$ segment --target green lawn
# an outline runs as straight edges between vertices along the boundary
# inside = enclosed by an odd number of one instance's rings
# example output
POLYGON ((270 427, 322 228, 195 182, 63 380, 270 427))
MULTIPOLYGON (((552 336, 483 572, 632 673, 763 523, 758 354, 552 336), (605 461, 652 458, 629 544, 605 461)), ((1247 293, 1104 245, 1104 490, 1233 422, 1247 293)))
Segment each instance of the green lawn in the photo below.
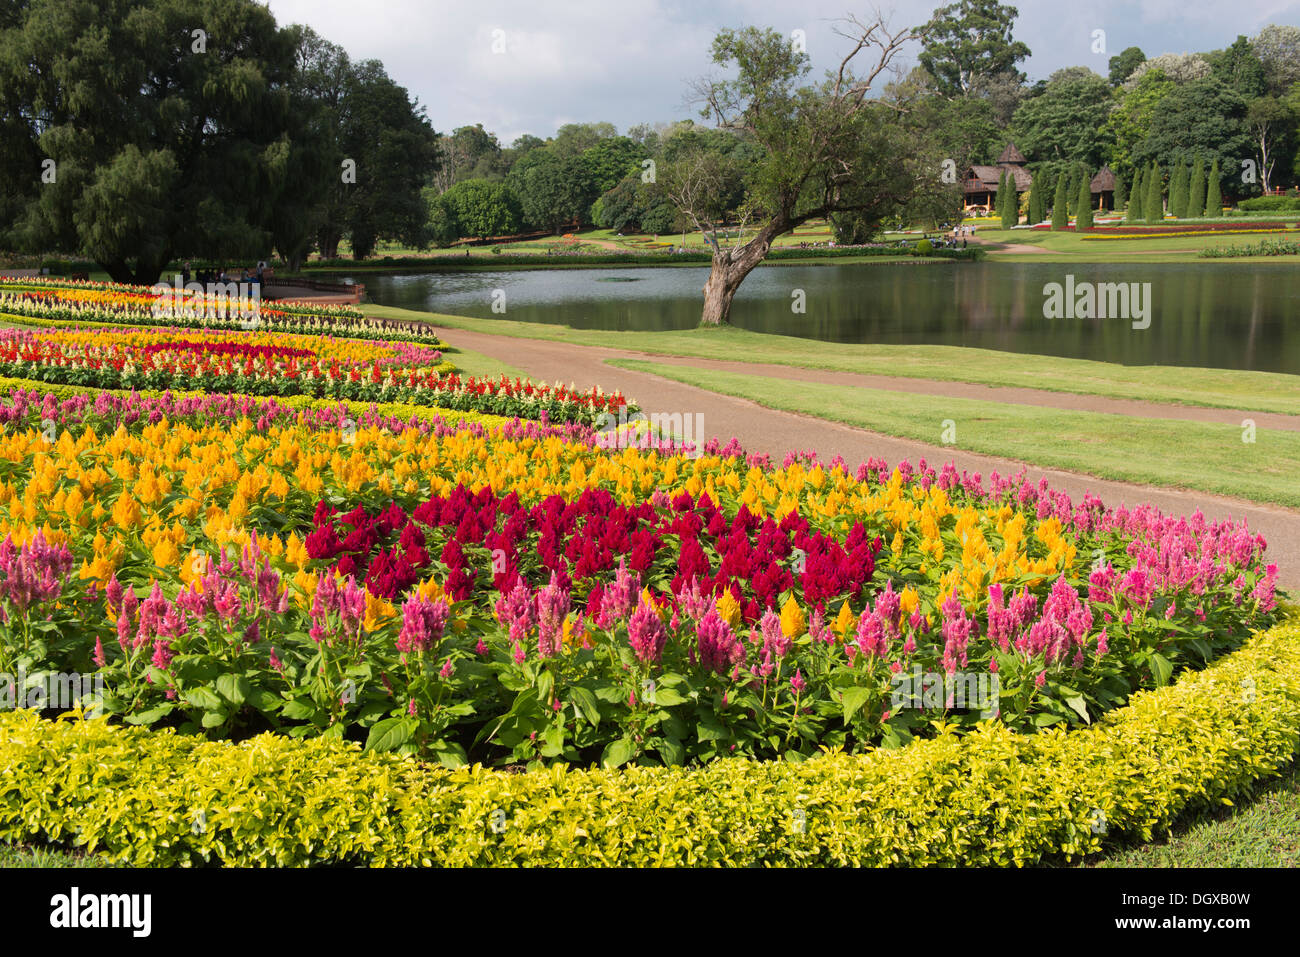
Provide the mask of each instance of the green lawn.
POLYGON ((844 344, 752 332, 731 327, 665 332, 610 332, 498 319, 480 319, 369 305, 364 308, 368 315, 426 321, 442 327, 591 346, 619 348, 654 355, 666 355, 785 365, 794 367, 1031 388, 1079 394, 1212 407, 1300 414, 1300 389, 1294 376, 1274 373, 1161 366, 1137 366, 951 346, 844 344))
POLYGON ((1079 866, 1113 868, 1151 867, 1155 868, 1190 867, 1230 868, 1261 867, 1300 867, 1300 765, 1294 763, 1282 776, 1261 784, 1252 798, 1239 805, 1187 817, 1176 826, 1169 837, 1146 844, 1133 842, 1086 861, 1079 866))
POLYGON ((1300 489, 1294 479, 1300 468, 1300 433, 1258 429, 1254 444, 1243 443, 1239 426, 1074 411, 967 399, 948 398, 781 379, 635 360, 618 360, 613 365, 643 371, 712 391, 747 399, 771 408, 800 413, 873 431, 940 445, 945 419, 955 422, 956 448, 1127 482, 1194 489, 1256 501, 1300 508, 1300 489))
MULTIPOLYGON (((993 242, 1037 246, 1049 252, 1029 253, 989 251, 993 261, 1061 263, 1148 263, 1207 262, 1199 257, 1200 250, 1211 247, 1259 241, 1279 234, 1253 233, 1167 237, 1148 239, 1090 239, 1070 231, 1058 232, 1042 229, 1026 229, 1004 230, 997 226, 979 225, 976 236, 993 242)), ((1293 224, 1300 220, 1300 214, 1292 214, 1282 220, 1248 220, 1235 218, 1218 222, 1231 222, 1235 228, 1247 229, 1285 222, 1293 224)), ((1221 262, 1290 261, 1288 257, 1245 257, 1221 262)), ((1292 229, 1281 238, 1296 239, 1300 234, 1292 229)), ((1165 227, 1176 226, 1178 221, 1168 220, 1165 227)))
POLYGON ((117 866, 105 858, 97 855, 88 855, 78 851, 49 846, 20 844, 21 845, 0 845, 0 868, 76 868, 83 867, 102 868, 117 866))

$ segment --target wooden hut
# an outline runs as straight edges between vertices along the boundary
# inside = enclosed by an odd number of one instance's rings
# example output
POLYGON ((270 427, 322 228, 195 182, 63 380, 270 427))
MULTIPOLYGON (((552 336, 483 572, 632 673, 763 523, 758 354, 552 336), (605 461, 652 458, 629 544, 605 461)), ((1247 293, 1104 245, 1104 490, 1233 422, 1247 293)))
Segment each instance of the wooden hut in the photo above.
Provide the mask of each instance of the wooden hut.
POLYGON ((1008 144, 994 165, 973 165, 966 170, 964 181, 965 207, 967 211, 991 211, 1002 174, 1008 171, 1012 173, 1017 195, 1026 192, 1032 187, 1033 176, 1025 167, 1027 159, 1012 142, 1008 144))
POLYGON ((1116 186, 1116 176, 1107 164, 1090 180, 1090 191, 1095 198, 1096 210, 1114 210, 1114 194, 1116 186))

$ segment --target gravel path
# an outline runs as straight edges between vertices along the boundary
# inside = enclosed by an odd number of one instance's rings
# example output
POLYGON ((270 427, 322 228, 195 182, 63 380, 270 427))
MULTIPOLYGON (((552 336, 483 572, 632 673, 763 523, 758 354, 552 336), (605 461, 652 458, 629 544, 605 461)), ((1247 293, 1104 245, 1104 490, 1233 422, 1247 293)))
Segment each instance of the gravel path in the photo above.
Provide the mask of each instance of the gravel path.
MULTIPOLYGON (((779 366, 662 356, 438 327, 437 334, 449 344, 478 352, 517 367, 538 381, 571 383, 584 388, 598 385, 608 391, 620 390, 648 412, 702 413, 705 435, 725 441, 735 436, 748 451, 770 453, 778 462, 789 450, 815 450, 827 461, 838 454, 853 467, 872 456, 894 463, 906 458, 915 463, 923 456, 934 467, 951 460, 959 468, 988 476, 994 469, 1005 475, 1017 472, 1025 463, 884 435, 804 415, 765 408, 750 401, 715 393, 643 372, 612 367, 606 359, 637 358, 690 366, 744 371, 788 379, 849 384, 911 392, 922 402, 956 396, 1133 415, 1240 423, 1242 417, 1251 417, 1262 427, 1298 429, 1293 417, 1137 402, 1025 389, 1007 389, 967 384, 818 371, 779 366)), ((1269 557, 1279 565, 1279 581, 1285 588, 1300 588, 1300 512, 1194 491, 1183 491, 1107 480, 1065 471, 1027 466, 1027 475, 1035 482, 1040 475, 1078 500, 1088 491, 1112 506, 1149 503, 1171 514, 1190 514, 1199 508, 1210 520, 1243 518, 1269 541, 1269 557)))

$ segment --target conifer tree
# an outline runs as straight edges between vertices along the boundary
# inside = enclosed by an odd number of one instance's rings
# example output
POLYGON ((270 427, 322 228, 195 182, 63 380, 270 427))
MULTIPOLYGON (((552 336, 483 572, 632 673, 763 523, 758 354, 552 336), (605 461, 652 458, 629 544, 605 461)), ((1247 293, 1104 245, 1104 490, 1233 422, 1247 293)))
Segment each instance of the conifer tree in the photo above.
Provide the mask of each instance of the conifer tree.
POLYGON ((1115 182, 1113 193, 1113 211, 1118 212, 1124 209, 1127 201, 1127 196, 1124 183, 1121 177, 1116 174, 1114 178, 1115 182))
POLYGON ((1002 213, 1002 228, 1010 229, 1019 223, 1019 201, 1014 174, 1009 170, 1006 175, 1005 204, 1002 213))
POLYGON ((1077 207, 1076 232, 1092 229, 1093 225, 1093 220, 1091 204, 1091 197, 1090 180, 1085 171, 1080 180, 1080 187, 1077 200, 1077 207))
POLYGON ((1045 206, 1043 194, 1043 176, 1036 176, 1030 188, 1028 214, 1030 224, 1035 225, 1042 222, 1045 217, 1045 206))
POLYGON ((1187 214, 1188 188, 1188 177, 1187 168, 1182 161, 1178 161, 1175 167, 1171 178, 1169 203, 1171 215, 1179 219, 1185 218, 1187 214))
POLYGON ((1201 159, 1198 154, 1194 159, 1191 171, 1188 194, 1188 216, 1193 217, 1201 217, 1204 213, 1206 194, 1206 180, 1204 167, 1201 159))
POLYGON ((1053 203, 1052 230, 1059 231, 1068 229, 1067 190, 1067 177, 1063 174, 1058 177, 1053 203))
POLYGON ((1163 187, 1162 176, 1158 165, 1153 162, 1149 172, 1145 189, 1146 194, 1143 205, 1146 222, 1151 223, 1160 223, 1164 222, 1163 187))
POLYGON ((1001 219, 1004 214, 1004 208, 1006 189, 1006 175, 1005 170, 1000 173, 997 189, 992 204, 992 211, 1001 219))
POLYGON ((1205 208, 1205 216, 1209 218, 1217 218, 1222 216, 1222 201, 1218 158, 1213 163, 1207 180, 1207 194, 1205 208))
POLYGON ((1126 222, 1135 223, 1143 220, 1143 200, 1145 196, 1142 169, 1138 166, 1134 171, 1134 179, 1129 199, 1128 208, 1126 214, 1126 222))

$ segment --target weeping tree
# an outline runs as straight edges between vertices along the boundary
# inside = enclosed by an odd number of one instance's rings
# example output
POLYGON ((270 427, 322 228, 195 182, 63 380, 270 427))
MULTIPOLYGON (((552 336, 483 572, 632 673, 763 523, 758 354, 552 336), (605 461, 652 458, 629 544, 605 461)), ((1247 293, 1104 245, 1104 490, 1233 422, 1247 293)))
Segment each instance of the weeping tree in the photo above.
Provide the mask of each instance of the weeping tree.
POLYGON ((702 235, 712 252, 712 269, 704 288, 702 325, 726 324, 735 294, 746 276, 765 259, 775 239, 812 219, 848 215, 874 223, 905 207, 925 190, 942 190, 940 159, 917 147, 917 132, 907 129, 899 104, 867 96, 878 78, 890 72, 904 45, 924 37, 927 26, 893 31, 879 16, 867 24, 850 16, 835 29, 851 44, 838 66, 816 85, 803 81, 811 69, 809 56, 778 31, 753 28, 720 30, 712 45, 712 61, 720 67, 735 67, 734 79, 699 79, 692 89, 701 114, 748 145, 746 163, 715 151, 690 150, 660 170, 659 179, 664 194, 702 235), (738 206, 727 201, 740 181, 744 197, 738 206), (861 58, 867 60, 863 73, 855 72, 861 58))

